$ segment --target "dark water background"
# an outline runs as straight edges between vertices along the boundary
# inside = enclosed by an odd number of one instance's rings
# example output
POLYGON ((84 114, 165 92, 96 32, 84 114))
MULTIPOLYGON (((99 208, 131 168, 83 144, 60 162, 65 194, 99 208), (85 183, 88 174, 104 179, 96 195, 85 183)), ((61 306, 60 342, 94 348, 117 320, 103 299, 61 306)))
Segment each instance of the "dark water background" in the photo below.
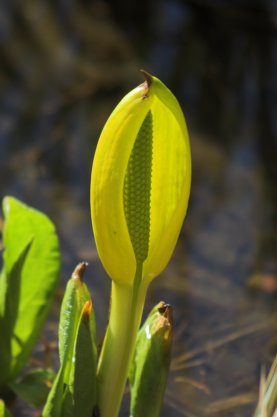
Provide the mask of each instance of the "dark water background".
MULTIPOLYGON (((191 138, 193 165, 192 193, 187 217, 173 258, 161 277, 155 280, 149 291, 146 312, 161 299, 174 305, 175 331, 172 367, 162 416, 186 417, 218 416, 225 417, 251 417, 257 399, 261 364, 269 365, 277 349, 276 301, 277 291, 276 231, 277 219, 276 196, 277 122, 277 5, 275 1, 254 0, 122 1, 27 0, 23 2, 5 0, 0 7, 0 196, 10 194, 47 213, 55 222, 60 237, 63 262, 61 283, 51 317, 30 364, 43 363, 57 367, 56 320, 65 283, 76 263, 86 259, 90 264, 86 276, 87 282, 92 290, 98 323, 99 341, 103 336, 107 318, 110 283, 98 259, 92 235, 89 208, 89 184, 92 158, 100 132, 108 116, 121 97, 142 81, 138 69, 143 68, 161 78, 177 96, 185 112, 191 138)), ((35 412, 18 402, 15 417, 35 416, 35 412)), ((126 404, 121 416, 128 416, 126 404)))

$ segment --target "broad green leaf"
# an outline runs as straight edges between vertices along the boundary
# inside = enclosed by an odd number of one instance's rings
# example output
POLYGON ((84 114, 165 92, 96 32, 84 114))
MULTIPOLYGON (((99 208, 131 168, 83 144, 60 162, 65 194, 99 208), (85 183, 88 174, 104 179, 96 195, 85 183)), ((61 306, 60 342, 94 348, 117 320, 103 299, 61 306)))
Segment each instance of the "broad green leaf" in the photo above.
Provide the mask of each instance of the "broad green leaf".
POLYGON ((11 413, 9 411, 5 405, 4 401, 0 399, 0 417, 12 417, 11 413))
POLYGON ((138 334, 135 352, 129 373, 129 377, 131 388, 131 408, 130 415, 133 417, 159 417, 163 400, 170 363, 170 355, 172 339, 172 307, 166 304, 161 301, 151 312, 138 334))
POLYGON ((35 407, 41 407, 45 402, 49 392, 54 380, 55 376, 54 372, 50 369, 44 368, 36 368, 38 369, 33 369, 28 373, 18 382, 13 382, 8 385, 13 391, 19 397, 29 404, 35 407))
POLYGON ((20 289, 21 275, 22 269, 32 243, 32 239, 30 242, 27 242, 26 247, 23 248, 17 260, 14 264, 9 275, 6 274, 4 268, 3 268, 0 279, 0 292, 1 296, 0 311, 0 367, 1 371, 0 376, 0 386, 3 386, 9 378, 11 370, 12 357, 11 346, 13 331, 18 312, 20 289))
POLYGON ((13 270, 25 248, 32 242, 25 260, 18 274, 20 293, 18 304, 15 308, 16 318, 5 318, 5 320, 14 320, 13 332, 11 344, 11 352, 12 358, 10 379, 14 377, 24 365, 37 339, 52 302, 60 271, 60 256, 58 240, 54 226, 47 216, 36 210, 11 197, 6 197, 3 202, 3 207, 5 220, 3 234, 4 250, 2 279, 4 274, 6 278, 8 287, 11 279, 13 270))

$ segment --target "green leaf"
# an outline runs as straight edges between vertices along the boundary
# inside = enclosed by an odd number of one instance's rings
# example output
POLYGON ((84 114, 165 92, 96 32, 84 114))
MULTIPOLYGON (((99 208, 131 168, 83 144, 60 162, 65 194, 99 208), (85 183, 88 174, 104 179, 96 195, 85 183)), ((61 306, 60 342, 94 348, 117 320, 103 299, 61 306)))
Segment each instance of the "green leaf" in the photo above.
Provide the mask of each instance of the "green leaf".
MULTIPOLYGON (((12 361, 9 379, 13 378, 21 370, 29 356, 44 323, 52 301, 60 272, 60 256, 58 240, 54 226, 47 216, 36 210, 11 197, 6 197, 3 202, 3 206, 5 221, 3 235, 3 240, 5 249, 3 257, 3 270, 1 276, 1 281, 5 278, 8 288, 15 280, 17 275, 18 283, 14 284, 17 289, 14 295, 13 308, 5 318, 13 327, 11 346, 11 353, 12 361), (19 260, 29 244, 29 249, 23 263, 19 260), (16 267, 18 269, 17 274, 13 273, 16 267), (20 297, 18 292, 20 287, 20 297)), ((3 311, 3 304, 7 305, 7 300, 2 298, 0 310, 3 311)), ((7 289, 6 294, 10 292, 7 289)), ((5 286, 1 283, 1 287, 5 286)))
POLYGON ((131 408, 130 415, 133 417, 159 417, 163 400, 170 363, 170 355, 172 339, 172 308, 167 304, 160 302, 151 312, 138 334, 135 352, 129 374, 129 378, 131 386, 131 408))
POLYGON ((11 349, 11 345, 13 330, 18 312, 19 298, 21 276, 21 272, 32 242, 33 241, 27 242, 26 247, 23 248, 17 260, 14 264, 9 275, 6 274, 3 268, 0 279, 0 292, 1 296, 0 309, 0 336, 3 335, 0 339, 0 347, 1 357, 0 361, 1 367, 0 386, 4 384, 9 377, 12 357, 11 349))
POLYGON ((4 401, 0 399, 0 417, 12 417, 11 413, 9 411, 5 405, 4 401))
POLYGON ((92 305, 90 295, 86 285, 83 281, 83 275, 86 268, 87 264, 83 262, 76 267, 67 285, 61 308, 59 331, 59 344, 60 368, 54 384, 49 394, 43 413, 43 417, 60 417, 91 416, 96 397, 96 363, 95 324, 94 315, 91 306, 92 305))
POLYGON ((49 392, 54 380, 55 376, 54 372, 50 369, 44 368, 38 368, 32 370, 21 379, 20 382, 15 383, 13 382, 8 385, 13 391, 17 395, 26 402, 31 405, 35 407, 41 407, 45 402, 49 392))
POLYGON ((97 353, 95 333, 95 320, 91 301, 87 301, 83 307, 76 335, 74 354, 74 361, 72 362, 70 382, 68 390, 67 400, 63 410, 63 417, 68 417, 69 415, 87 417, 91 417, 93 408, 96 404, 96 373, 97 353))
POLYGON ((59 353, 61 366, 65 366, 64 382, 68 385, 69 381, 70 370, 72 363, 73 352, 77 329, 83 306, 86 301, 90 301, 91 299, 89 292, 86 285, 83 281, 83 275, 87 265, 85 262, 81 262, 75 269, 67 285, 61 308, 59 327, 59 353))
POLYGON ((53 385, 50 391, 44 408, 42 414, 43 417, 61 417, 61 413, 63 400, 64 380, 64 367, 61 367, 57 375, 53 385))

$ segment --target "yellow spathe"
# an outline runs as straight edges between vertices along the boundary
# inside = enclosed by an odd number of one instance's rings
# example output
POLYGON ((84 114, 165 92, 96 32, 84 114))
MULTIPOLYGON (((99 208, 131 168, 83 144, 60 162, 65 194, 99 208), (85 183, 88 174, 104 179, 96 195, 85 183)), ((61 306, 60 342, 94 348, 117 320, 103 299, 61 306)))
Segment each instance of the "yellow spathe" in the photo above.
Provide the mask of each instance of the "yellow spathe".
POLYGON ((132 285, 137 267, 137 263, 142 261, 142 279, 149 281, 161 272, 168 262, 176 244, 186 211, 189 197, 191 177, 191 161, 188 135, 183 113, 175 97, 159 79, 148 75, 145 82, 125 96, 115 109, 107 121, 100 137, 93 162, 91 188, 91 206, 93 229, 98 252, 105 269, 115 282, 132 285), (134 247, 137 253, 146 252, 146 257, 141 261, 135 253, 134 247), (136 229, 141 240, 136 241, 136 229), (144 218, 140 211, 145 206, 144 218), (144 178, 144 165, 148 176, 144 178), (137 198, 132 205, 133 194, 137 198), (140 204, 140 195, 144 201, 140 204), (149 228, 144 225, 149 222, 149 228), (140 245, 144 245, 141 252, 140 245), (126 216, 128 212, 128 223, 126 216), (145 217, 149 218, 147 223, 145 217))

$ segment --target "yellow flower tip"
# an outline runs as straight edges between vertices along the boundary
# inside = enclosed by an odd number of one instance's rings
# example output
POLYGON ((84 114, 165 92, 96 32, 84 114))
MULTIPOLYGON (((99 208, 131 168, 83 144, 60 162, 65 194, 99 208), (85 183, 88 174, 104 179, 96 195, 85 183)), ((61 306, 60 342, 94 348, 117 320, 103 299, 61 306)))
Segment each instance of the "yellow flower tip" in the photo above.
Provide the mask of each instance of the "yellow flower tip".
POLYGON ((182 111, 175 97, 160 80, 142 70, 145 82, 125 96, 115 109, 106 123, 99 140, 93 163, 91 187, 91 202, 92 220, 95 239, 100 258, 106 270, 114 281, 132 285, 137 268, 141 268, 143 272, 142 278, 149 282, 164 269, 174 249, 187 208, 190 186, 191 171, 190 148, 186 125, 182 111))
POLYGON ((83 307, 81 315, 83 318, 88 317, 90 316, 92 309, 92 302, 93 301, 90 300, 86 301, 83 307))

